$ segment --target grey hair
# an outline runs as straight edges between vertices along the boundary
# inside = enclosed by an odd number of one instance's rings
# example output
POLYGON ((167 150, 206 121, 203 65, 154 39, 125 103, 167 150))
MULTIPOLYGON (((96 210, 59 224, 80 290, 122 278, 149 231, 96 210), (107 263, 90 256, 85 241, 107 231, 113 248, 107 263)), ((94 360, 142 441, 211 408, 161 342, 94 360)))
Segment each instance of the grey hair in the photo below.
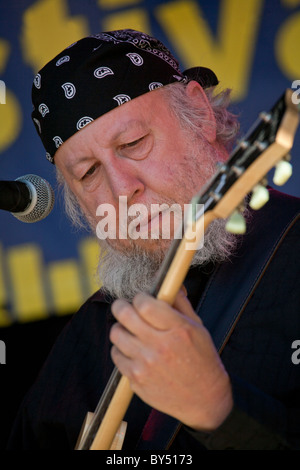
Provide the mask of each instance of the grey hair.
MULTIPOLYGON (((174 83, 157 90, 164 93, 169 102, 171 109, 178 119, 182 126, 197 137, 206 138, 202 131, 205 120, 205 110, 194 105, 193 99, 188 96, 185 90, 187 83, 174 83)), ((216 125, 216 130, 217 142, 223 146, 229 152, 234 145, 239 129, 239 123, 237 117, 228 110, 230 99, 231 89, 226 89, 215 93, 216 86, 204 90, 214 114, 216 124, 209 122, 205 124, 216 125)), ((56 166, 56 175, 59 189, 61 189, 64 203, 65 212, 75 227, 87 229, 87 220, 78 203, 76 198, 68 186, 58 168, 56 166)))
POLYGON ((181 82, 166 86, 162 89, 168 98, 172 109, 184 128, 193 132, 199 137, 206 138, 202 131, 204 124, 215 126, 216 130, 216 136, 217 142, 223 146, 229 152, 235 143, 240 127, 238 117, 228 109, 231 99, 231 89, 216 91, 217 87, 211 87, 204 90, 206 96, 214 114, 215 119, 215 123, 206 120, 206 109, 195 106, 192 98, 187 95, 185 90, 188 82, 181 82))
POLYGON ((90 228, 87 224, 87 219, 82 210, 78 202, 76 197, 71 190, 65 180, 60 170, 55 165, 56 173, 56 178, 58 186, 58 190, 62 193, 61 194, 63 201, 65 211, 73 226, 77 228, 82 229, 88 230, 90 228))

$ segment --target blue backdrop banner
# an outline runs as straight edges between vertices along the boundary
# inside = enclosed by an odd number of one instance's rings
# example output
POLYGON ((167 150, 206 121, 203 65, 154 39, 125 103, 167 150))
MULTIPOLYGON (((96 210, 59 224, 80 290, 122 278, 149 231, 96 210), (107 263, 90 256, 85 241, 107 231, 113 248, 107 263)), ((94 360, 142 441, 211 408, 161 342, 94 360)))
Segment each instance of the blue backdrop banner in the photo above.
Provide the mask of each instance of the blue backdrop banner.
MULTIPOLYGON (((45 177, 56 190, 54 167, 45 159, 45 153, 31 121, 31 87, 34 76, 43 65, 62 49, 83 36, 113 29, 130 28, 141 30, 156 36, 166 44, 181 63, 182 69, 198 65, 210 67, 216 72, 222 87, 233 88, 232 110, 239 115, 243 133, 247 130, 261 111, 267 111, 287 88, 294 88, 296 97, 300 97, 300 0, 177 0, 9 0, 0 0, 0 180, 10 180, 31 173, 45 177)), ((0 327, 17 322, 25 322, 72 313, 97 287, 95 272, 98 255, 97 243, 89 233, 73 230, 64 213, 60 199, 57 194, 54 210, 46 219, 34 224, 21 223, 8 212, 0 212, 1 241, 0 246, 0 327)), ((300 172, 300 138, 297 134, 292 154, 294 170, 293 176, 285 186, 284 191, 295 196, 300 196, 299 176, 300 172)))

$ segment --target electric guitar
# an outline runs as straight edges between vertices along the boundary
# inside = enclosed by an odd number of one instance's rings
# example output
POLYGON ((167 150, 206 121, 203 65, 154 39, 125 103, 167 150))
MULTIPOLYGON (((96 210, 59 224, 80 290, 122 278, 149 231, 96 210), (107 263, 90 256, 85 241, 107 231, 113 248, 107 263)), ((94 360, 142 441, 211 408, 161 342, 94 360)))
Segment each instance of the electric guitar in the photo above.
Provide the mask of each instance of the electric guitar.
MULTIPOLYGON (((292 174, 292 167, 289 153, 292 147, 299 120, 299 110, 292 100, 292 91, 288 89, 269 112, 262 112, 257 120, 247 134, 238 144, 226 162, 220 165, 217 171, 205 187, 191 200, 189 220, 184 222, 183 237, 174 240, 159 271, 155 284, 150 294, 172 305, 179 290, 186 276, 196 250, 197 242, 194 249, 188 248, 200 231, 205 232, 210 223, 217 218, 227 219, 226 230, 242 235, 246 230, 246 223, 242 215, 244 198, 250 193, 250 208, 259 210, 268 200, 268 191, 266 187, 266 176, 274 166, 275 168, 273 179, 274 183, 279 186, 283 185, 292 174)), ((105 450, 120 449, 126 432, 126 424, 123 419, 133 396, 129 381, 115 368, 94 413, 88 413, 80 433, 75 450, 105 450)))

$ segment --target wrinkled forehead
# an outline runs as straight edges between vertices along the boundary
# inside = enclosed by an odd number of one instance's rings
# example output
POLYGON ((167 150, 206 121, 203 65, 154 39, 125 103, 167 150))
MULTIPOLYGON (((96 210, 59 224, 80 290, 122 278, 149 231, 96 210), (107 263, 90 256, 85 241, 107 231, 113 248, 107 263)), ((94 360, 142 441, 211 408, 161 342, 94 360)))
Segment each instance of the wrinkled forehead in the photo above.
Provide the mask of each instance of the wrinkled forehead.
POLYGON ((71 167, 77 163, 78 158, 98 154, 102 151, 118 148, 122 145, 126 145, 140 139, 146 135, 159 133, 160 137, 167 138, 165 133, 169 131, 168 138, 176 137, 177 127, 175 131, 176 120, 169 103, 163 92, 162 87, 150 93, 146 93, 127 103, 112 110, 97 118, 79 132, 77 132, 64 142, 57 150, 55 154, 55 164, 61 167, 71 167))

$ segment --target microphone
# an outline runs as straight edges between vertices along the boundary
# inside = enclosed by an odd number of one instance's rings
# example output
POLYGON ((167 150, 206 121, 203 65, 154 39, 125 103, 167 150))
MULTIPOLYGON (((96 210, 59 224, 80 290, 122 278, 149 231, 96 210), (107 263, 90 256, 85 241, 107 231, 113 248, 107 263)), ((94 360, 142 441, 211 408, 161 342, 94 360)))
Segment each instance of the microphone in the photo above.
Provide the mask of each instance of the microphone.
POLYGON ((39 221, 45 218, 52 211, 54 203, 54 192, 50 184, 42 178, 36 175, 28 174, 29 175, 22 176, 13 181, 0 181, 0 209, 8 211, 19 220, 26 223, 31 223, 39 221))

